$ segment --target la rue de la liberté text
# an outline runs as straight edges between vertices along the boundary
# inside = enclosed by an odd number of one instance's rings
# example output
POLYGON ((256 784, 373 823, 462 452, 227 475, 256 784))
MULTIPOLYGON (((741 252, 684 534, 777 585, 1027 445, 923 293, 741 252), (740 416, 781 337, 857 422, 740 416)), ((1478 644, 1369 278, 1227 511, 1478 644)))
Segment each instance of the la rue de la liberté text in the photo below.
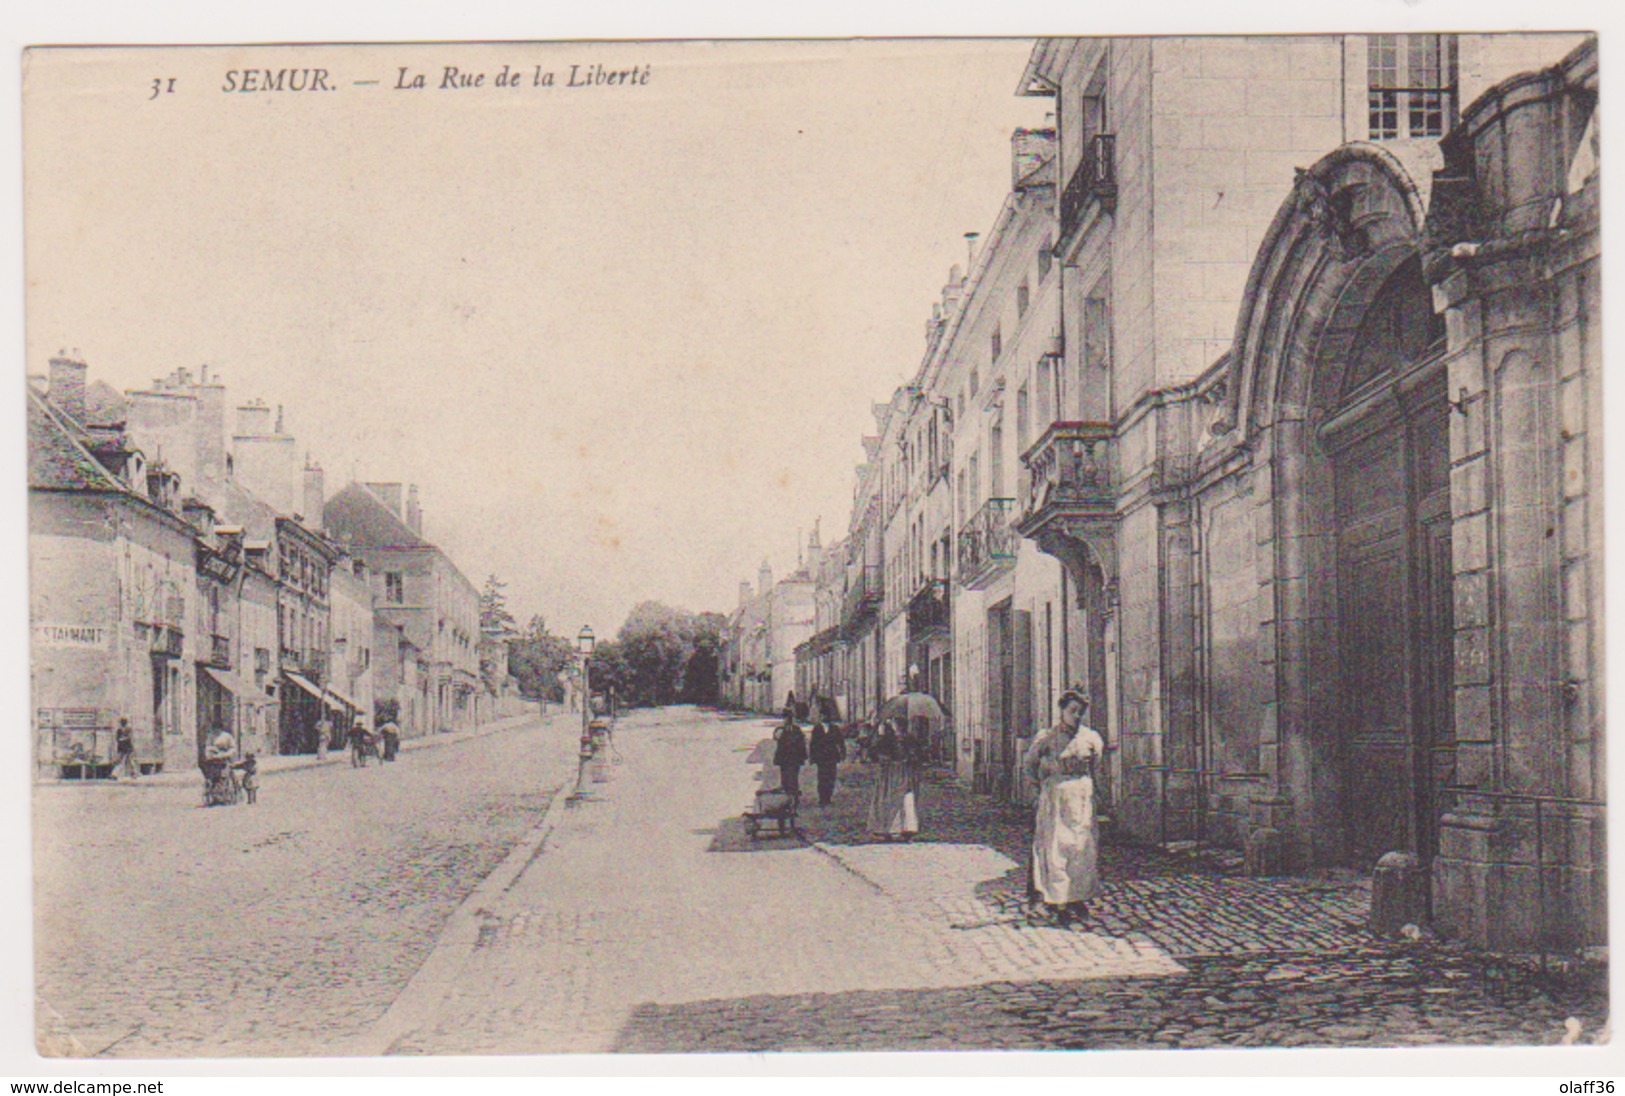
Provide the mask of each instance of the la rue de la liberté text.
MULTIPOLYGON (((612 68, 601 63, 572 64, 565 68, 549 68, 540 64, 518 67, 504 64, 499 71, 475 70, 449 64, 427 69, 398 66, 393 82, 355 79, 346 82, 354 86, 380 86, 395 90, 461 90, 491 88, 589 88, 647 86, 652 76, 652 67, 644 63, 627 68, 612 68)), ((334 91, 346 84, 326 68, 287 68, 279 69, 235 69, 226 71, 220 90, 229 93, 334 91)), ((173 81, 166 87, 156 82, 154 95, 173 89, 173 81)))

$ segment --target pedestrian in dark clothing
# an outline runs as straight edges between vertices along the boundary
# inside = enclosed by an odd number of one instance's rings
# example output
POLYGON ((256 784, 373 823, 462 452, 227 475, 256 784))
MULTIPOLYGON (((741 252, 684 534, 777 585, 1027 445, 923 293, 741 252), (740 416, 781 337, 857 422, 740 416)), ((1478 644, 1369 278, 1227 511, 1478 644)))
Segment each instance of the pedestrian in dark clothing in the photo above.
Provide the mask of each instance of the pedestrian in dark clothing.
POLYGON ((135 750, 132 731, 126 718, 121 717, 118 721, 115 736, 116 761, 114 771, 115 780, 122 774, 133 780, 139 776, 139 769, 135 760, 135 750))
POLYGON ((808 759, 807 740, 794 718, 790 716, 777 733, 773 762, 779 769, 781 778, 780 785, 782 791, 799 800, 799 770, 808 759))
POLYGON ((387 720, 378 728, 383 747, 382 762, 392 762, 396 760, 399 744, 400 733, 398 725, 392 720, 387 720))
POLYGON ((808 746, 808 758, 817 770, 817 783, 819 806, 826 806, 830 804, 836 784, 838 763, 845 759, 845 743, 838 729, 829 727, 822 721, 813 726, 808 746))
POLYGON ((238 763, 235 767, 242 773, 241 786, 246 795, 247 805, 256 805, 259 786, 257 771, 257 758, 255 752, 249 752, 242 762, 238 763))

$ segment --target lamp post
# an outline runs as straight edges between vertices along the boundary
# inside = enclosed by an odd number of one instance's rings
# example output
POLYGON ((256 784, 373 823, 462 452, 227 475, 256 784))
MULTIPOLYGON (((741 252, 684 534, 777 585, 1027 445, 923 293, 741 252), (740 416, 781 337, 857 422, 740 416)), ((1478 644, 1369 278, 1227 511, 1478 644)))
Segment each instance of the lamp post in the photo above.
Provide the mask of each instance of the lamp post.
POLYGON ((582 658, 582 713, 583 739, 587 740, 591 716, 590 658, 595 647, 595 635, 590 625, 584 625, 577 637, 578 650, 582 658))
POLYGON ((586 795, 587 765, 596 752, 592 739, 590 726, 591 712, 590 696, 591 698, 589 660, 595 645, 595 636, 590 626, 583 626, 577 637, 577 647, 581 657, 581 695, 582 723, 578 752, 578 771, 576 787, 569 800, 576 801, 586 795))

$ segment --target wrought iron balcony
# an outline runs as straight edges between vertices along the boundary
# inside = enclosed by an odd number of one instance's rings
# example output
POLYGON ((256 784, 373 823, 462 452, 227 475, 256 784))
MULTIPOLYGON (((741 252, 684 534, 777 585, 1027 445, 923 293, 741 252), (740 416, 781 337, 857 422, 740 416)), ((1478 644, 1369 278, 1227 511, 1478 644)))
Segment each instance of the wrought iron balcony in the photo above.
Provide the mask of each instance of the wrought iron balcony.
POLYGON ((1118 186, 1115 174, 1115 134, 1096 134, 1089 140, 1062 194, 1060 208, 1060 233, 1062 241, 1068 239, 1080 227, 1083 214, 1092 199, 1106 212, 1114 212, 1118 186))
POLYGON ((1024 535, 1031 535, 1034 527, 1044 524, 1052 517, 1110 517, 1115 509, 1115 493, 1109 465, 1110 426, 1102 423, 1059 421, 1052 424, 1022 458, 1028 470, 1026 495, 1023 502, 1020 526, 1024 535))
POLYGON ((1017 505, 1014 498, 990 498, 959 532, 957 549, 958 577, 961 585, 971 589, 982 589, 1015 563, 1020 537, 1010 523, 1017 505))
POLYGON ((843 629, 849 629, 877 610, 884 596, 881 566, 866 564, 859 569, 849 584, 843 602, 842 623, 843 629))
POLYGON ((950 606, 947 582, 943 579, 925 578, 910 599, 908 605, 907 629, 910 639, 917 639, 934 632, 947 629, 950 625, 950 606))
POLYGON ((180 627, 170 624, 149 624, 149 652, 153 657, 170 658, 178 658, 182 656, 184 633, 180 627))
POLYGON ((229 670, 232 666, 232 652, 233 644, 230 635, 214 634, 211 638, 210 652, 208 664, 214 668, 229 670))

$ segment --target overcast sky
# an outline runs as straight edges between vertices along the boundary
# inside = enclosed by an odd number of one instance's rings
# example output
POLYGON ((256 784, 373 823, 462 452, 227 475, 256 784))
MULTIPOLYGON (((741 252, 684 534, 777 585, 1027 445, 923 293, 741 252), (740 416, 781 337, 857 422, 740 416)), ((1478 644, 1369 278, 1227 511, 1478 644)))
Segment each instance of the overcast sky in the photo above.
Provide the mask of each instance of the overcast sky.
POLYGON ((638 599, 726 612, 765 556, 780 576, 795 563, 795 538, 821 516, 826 540, 842 535, 870 408, 918 367, 925 321, 968 232, 988 229, 1010 184, 1010 130, 1043 123, 1052 101, 1016 96, 1028 41, 213 49, 34 54, 26 76, 25 121, 29 372, 41 372, 58 349, 77 348, 96 377, 130 389, 180 365, 217 368, 234 403, 255 396, 286 407, 288 428, 326 469, 331 492, 351 477, 421 483, 428 531, 475 582, 499 573, 521 620, 538 611, 564 635, 587 623, 610 635, 638 599), (332 92, 225 93, 228 70, 325 67, 332 92), (566 88, 570 66, 649 67, 647 84, 566 88), (486 75, 485 87, 440 91, 445 65, 486 75), (395 91, 402 65, 431 85, 423 91, 395 91), (525 74, 524 87, 495 88, 502 66, 525 74), (531 87, 538 64, 558 85, 531 87))

